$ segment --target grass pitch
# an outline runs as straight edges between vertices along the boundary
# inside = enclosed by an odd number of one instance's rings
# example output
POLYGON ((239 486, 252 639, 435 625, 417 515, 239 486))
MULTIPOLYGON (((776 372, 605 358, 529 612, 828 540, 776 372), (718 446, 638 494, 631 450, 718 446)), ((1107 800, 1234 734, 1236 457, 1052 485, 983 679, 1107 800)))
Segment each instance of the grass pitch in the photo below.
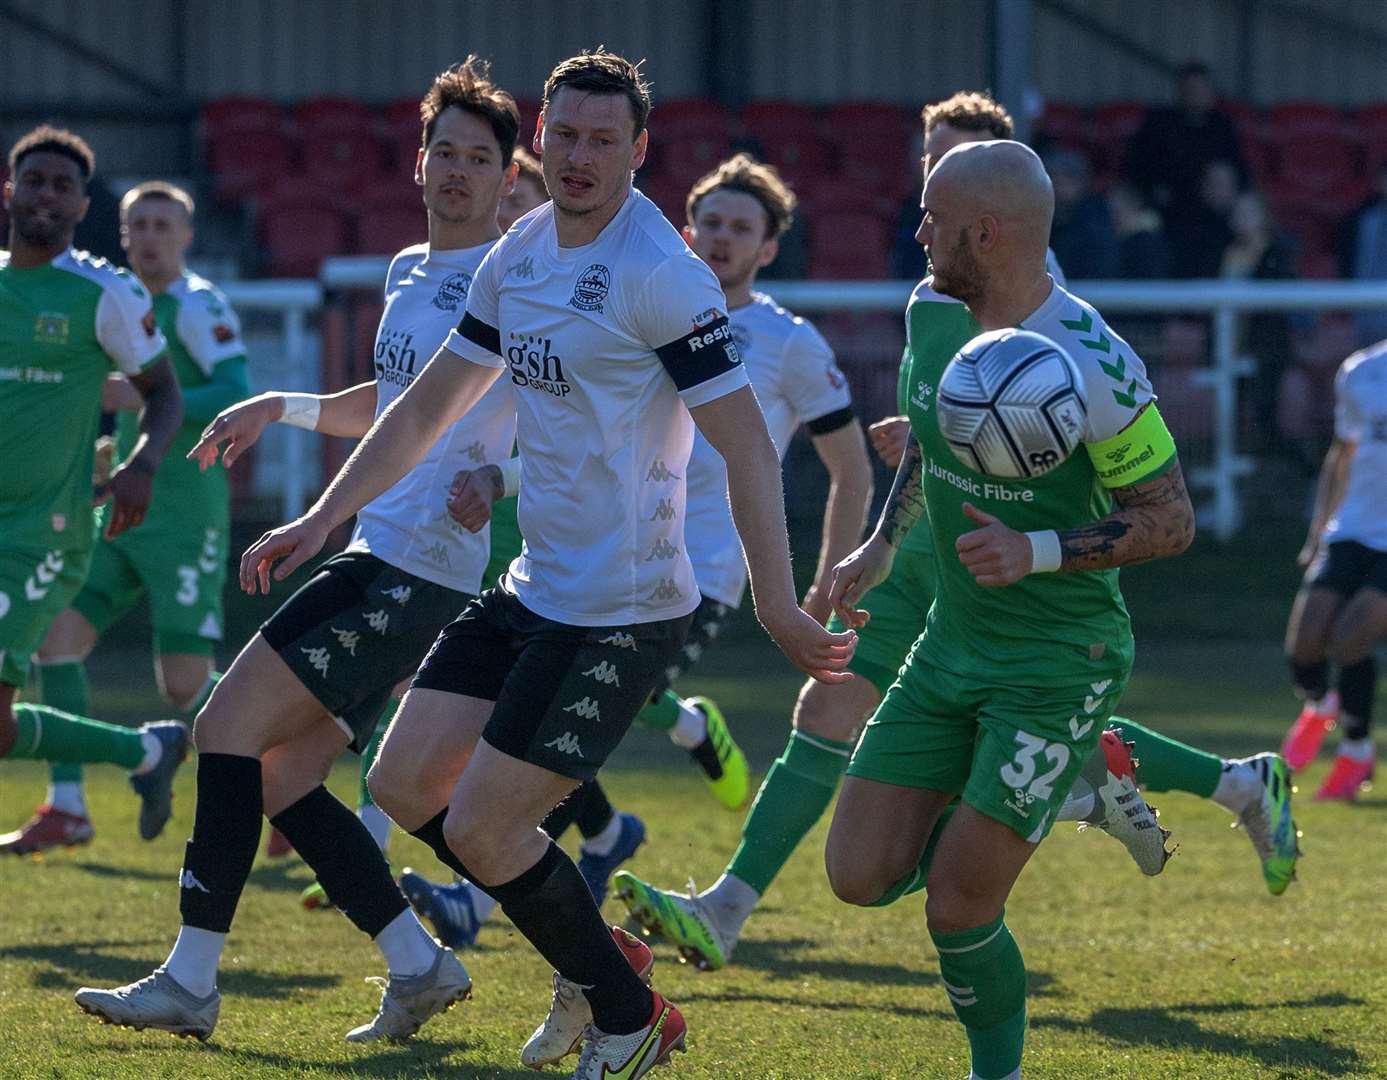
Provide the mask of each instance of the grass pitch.
MULTIPOLYGON (((1302 778, 1298 817, 1304 836, 1300 878, 1281 899, 1266 894, 1250 846, 1219 807, 1178 793, 1155 798, 1181 849, 1160 878, 1144 879, 1113 840, 1060 825, 1018 884, 1008 915, 1030 971, 1032 1020, 1025 1068, 1028 1078, 1288 1078, 1387 1077, 1387 932, 1387 802, 1380 787, 1354 807, 1312 804, 1308 796, 1325 772, 1322 763, 1302 778)), ((343 1042, 344 1032, 373 1015, 379 991, 362 980, 385 972, 374 948, 338 914, 305 912, 296 897, 312 876, 297 859, 257 861, 225 954, 221 1021, 210 1044, 100 1026, 71 1003, 79 984, 112 986, 144 976, 164 957, 178 926, 177 872, 193 809, 193 770, 180 774, 175 817, 163 836, 148 845, 136 839, 134 799, 118 769, 91 768, 87 776, 97 838, 79 850, 0 863, 0 1077, 180 1077, 528 1077, 517 1050, 548 1007, 549 971, 499 913, 464 959, 475 979, 475 998, 429 1024, 408 1046, 361 1049, 343 1042)), ((668 945, 656 944, 655 984, 685 1011, 690 1048, 662 1078, 964 1078, 967 1044, 941 988, 918 894, 888 910, 857 911, 832 898, 820 865, 827 819, 809 837, 750 923, 730 968, 706 975, 680 965, 668 945)), ((1293 708, 1273 644, 1144 646, 1121 711, 1221 753, 1249 753, 1276 745, 1293 708)), ((714 879, 737 843, 740 818, 719 809, 664 737, 634 730, 604 776, 617 803, 644 816, 651 839, 627 867, 666 887, 714 879)), ((743 635, 713 651, 688 685, 719 699, 759 770, 779 752, 798 680, 760 638, 743 635)), ((93 666, 93 702, 101 716, 134 722, 159 715, 141 655, 124 653, 93 666)), ((11 828, 42 795, 44 771, 28 763, 0 765, 0 825, 11 828)), ((431 854, 409 837, 395 836, 391 859, 443 876, 431 854)), ((330 784, 348 802, 355 796, 355 759, 342 759, 330 784)))

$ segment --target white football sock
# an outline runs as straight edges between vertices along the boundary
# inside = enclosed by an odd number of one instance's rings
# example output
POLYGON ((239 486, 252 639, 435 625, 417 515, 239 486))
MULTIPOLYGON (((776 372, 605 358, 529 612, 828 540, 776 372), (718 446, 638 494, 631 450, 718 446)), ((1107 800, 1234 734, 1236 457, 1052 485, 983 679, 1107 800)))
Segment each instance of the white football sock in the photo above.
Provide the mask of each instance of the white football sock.
POLYGON ((580 851, 598 856, 604 856, 610 854, 620 837, 621 831, 621 814, 614 812, 608 823, 601 832, 590 838, 584 838, 580 844, 580 851))
MULTIPOLYGON (((1001 1080, 1022 1080, 1022 1075, 1019 1068, 1016 1070, 1001 1080)), ((969 1080, 980 1080, 976 1073, 970 1072, 969 1080)))
POLYGON ((185 925, 181 927, 173 948, 163 966, 170 976, 192 995, 203 999, 215 991, 217 972, 226 934, 185 925))
POLYGON ((1097 796, 1091 784, 1082 777, 1078 777, 1055 817, 1057 821, 1086 821, 1091 819, 1098 808, 1097 796))
POLYGON ((131 771, 131 775, 141 775, 146 773, 157 765, 162 755, 163 745, 156 735, 152 731, 144 730, 140 732, 142 744, 144 749, 144 757, 139 765, 131 771))
POLYGON ((392 820, 373 803, 364 805, 358 808, 357 815, 366 827, 376 844, 383 853, 387 850, 391 833, 392 820))
POLYGON ((1338 755, 1344 756, 1357 763, 1371 762, 1375 755, 1375 749, 1373 741, 1369 735, 1356 739, 1345 738, 1340 741, 1337 751, 1338 755))
POLYGON ((692 750, 702 744, 707 737, 707 719, 703 712, 684 701, 680 702, 680 714, 675 726, 669 732, 670 740, 685 750, 692 750))
POLYGON ((432 967, 439 947, 420 922, 412 909, 407 909, 394 918, 374 939, 385 959, 391 976, 408 977, 425 973, 432 967))
POLYGON ((1212 800, 1233 814, 1240 814, 1253 799, 1261 796, 1263 789, 1261 777, 1256 769, 1243 760, 1233 759, 1224 761, 1218 784, 1211 796, 1212 800))
POLYGON ((724 873, 713 885, 699 894, 699 898, 713 909, 721 929, 735 938, 740 934, 743 925, 760 900, 760 895, 749 884, 730 874, 724 873))
POLYGON ((46 800, 47 804, 55 809, 79 817, 87 817, 87 810, 84 798, 83 784, 79 781, 63 781, 49 783, 46 800))

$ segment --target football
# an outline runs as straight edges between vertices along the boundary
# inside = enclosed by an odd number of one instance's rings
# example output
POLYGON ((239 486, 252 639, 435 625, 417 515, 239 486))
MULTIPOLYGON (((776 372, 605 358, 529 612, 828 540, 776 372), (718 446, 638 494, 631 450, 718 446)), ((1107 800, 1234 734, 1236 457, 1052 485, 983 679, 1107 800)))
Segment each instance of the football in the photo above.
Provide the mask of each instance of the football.
POLYGON ((1087 404, 1081 377, 1071 357, 1051 339, 1031 331, 1010 328, 984 333, 972 339, 956 354, 945 369, 937 395, 937 415, 941 433, 961 462, 978 473, 1005 480, 1038 477, 1062 464, 1078 444, 1085 428, 1087 404))

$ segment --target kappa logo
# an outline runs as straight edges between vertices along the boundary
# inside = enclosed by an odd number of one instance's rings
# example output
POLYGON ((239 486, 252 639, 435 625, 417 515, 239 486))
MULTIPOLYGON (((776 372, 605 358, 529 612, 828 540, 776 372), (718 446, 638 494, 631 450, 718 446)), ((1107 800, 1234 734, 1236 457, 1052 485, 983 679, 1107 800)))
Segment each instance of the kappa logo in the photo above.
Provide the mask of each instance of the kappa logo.
POLYGON ((663 561, 675 558, 679 553, 679 549, 673 545, 665 538, 659 538, 653 545, 650 552, 645 561, 649 562, 658 560, 663 561))
POLYGON ((45 598, 57 576, 64 568, 64 560, 61 552, 49 551, 43 561, 36 565, 34 573, 25 579, 25 595, 29 601, 34 602, 45 598))
POLYGON ((647 482, 663 482, 680 479, 680 475, 670 470, 663 459, 656 459, 649 468, 645 478, 647 482))
POLYGON ((323 677, 327 677, 331 658, 327 647, 315 647, 311 648, 301 647, 300 651, 308 657, 309 664, 323 677))
POLYGON ((507 268, 506 275, 515 277, 522 280, 533 280, 535 276, 533 260, 532 256, 527 255, 507 268))
POLYGON ((382 590, 384 595, 396 601, 399 605, 404 606, 409 602, 412 590, 410 586, 406 585, 400 585, 387 590, 382 590))
POLYGON ((342 630, 332 626, 331 631, 336 637, 339 644, 350 656, 355 657, 355 650, 360 641, 360 632, 352 630, 342 630))
POLYGON ((180 888, 187 889, 196 889, 206 894, 210 895, 210 890, 202 884, 190 870, 184 868, 180 870, 179 882, 180 888))
POLYGON ((619 674, 615 666, 604 659, 594 666, 581 674, 590 677, 601 684, 620 686, 619 674))
POLYGON ((476 440, 461 450, 471 461, 478 463, 484 463, 486 459, 486 448, 484 442, 480 440, 476 440))
POLYGON ((655 510, 652 514, 649 520, 656 521, 666 521, 673 520, 677 514, 673 499, 661 498, 655 510))
POLYGON ((669 601, 683 598, 684 595, 671 578, 663 578, 647 598, 658 601, 669 601))
POLYGON ((546 748, 551 748, 560 753, 571 755, 581 755, 581 750, 577 736, 570 732, 565 732, 563 735, 545 744, 546 748))
POLYGON ((456 312, 461 304, 465 302, 472 282, 472 275, 464 272, 450 274, 440 285, 437 293, 431 302, 436 308, 448 312, 456 312))
POLYGON ((562 711, 572 713, 585 720, 601 721, 599 703, 586 695, 581 699, 567 706, 562 711))
POLYGON ((630 633, 615 630, 613 633, 599 640, 598 644, 609 645, 619 648, 627 648, 634 652, 638 652, 636 641, 630 633))
POLYGON ((63 345, 68 342, 70 334, 70 326, 69 317, 65 313, 41 312, 36 318, 34 333, 34 341, 38 343, 57 345, 63 345))
POLYGON ((585 311, 595 311, 601 314, 604 310, 604 302, 609 292, 611 280, 610 270, 604 265, 595 263, 586 267, 575 282, 573 295, 568 302, 569 306, 585 311))
POLYGON ((365 614, 365 620, 370 628, 383 636, 387 631, 389 623, 389 615, 383 608, 378 610, 365 614))
POLYGON ((422 551, 423 556, 436 565, 447 568, 451 567, 450 557, 447 549, 442 541, 437 541, 422 551))

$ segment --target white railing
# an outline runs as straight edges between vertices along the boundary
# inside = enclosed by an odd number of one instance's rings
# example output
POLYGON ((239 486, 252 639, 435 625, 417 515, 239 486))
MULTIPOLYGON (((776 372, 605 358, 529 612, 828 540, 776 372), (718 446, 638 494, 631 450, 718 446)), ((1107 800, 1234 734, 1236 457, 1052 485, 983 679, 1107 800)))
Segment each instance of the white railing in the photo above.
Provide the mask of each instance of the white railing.
MULTIPOLYGON (((1252 461, 1237 452, 1237 382, 1253 372, 1237 351, 1237 317, 1255 311, 1387 310, 1387 282, 1368 282, 1124 281, 1070 281, 1068 288, 1104 312, 1207 313, 1212 316, 1212 363, 1196 377, 1213 391, 1214 432, 1211 464, 1189 470, 1190 484, 1212 493, 1208 523, 1219 540, 1231 539, 1242 521, 1237 481, 1252 469, 1252 461)), ((829 311, 903 312, 914 285, 907 281, 858 282, 767 280, 760 286, 784 306, 804 314, 829 311)), ((325 260, 320 278, 325 289, 381 288, 390 260, 376 256, 352 256, 325 260)))

